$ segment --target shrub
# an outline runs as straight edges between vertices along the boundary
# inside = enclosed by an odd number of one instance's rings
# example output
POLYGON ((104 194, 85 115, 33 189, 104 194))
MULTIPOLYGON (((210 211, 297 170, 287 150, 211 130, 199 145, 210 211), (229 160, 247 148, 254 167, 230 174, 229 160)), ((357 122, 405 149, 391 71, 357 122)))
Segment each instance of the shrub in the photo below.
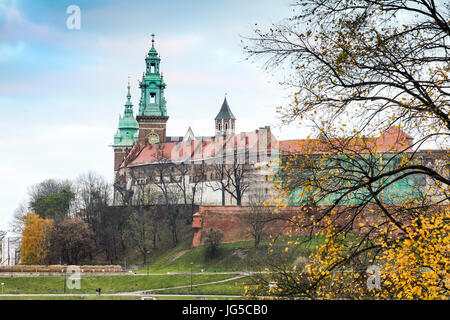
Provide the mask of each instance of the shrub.
POLYGON ((223 233, 219 230, 212 228, 202 232, 202 236, 205 240, 205 242, 206 248, 205 253, 207 257, 212 257, 216 256, 217 252, 217 247, 223 237, 223 233))

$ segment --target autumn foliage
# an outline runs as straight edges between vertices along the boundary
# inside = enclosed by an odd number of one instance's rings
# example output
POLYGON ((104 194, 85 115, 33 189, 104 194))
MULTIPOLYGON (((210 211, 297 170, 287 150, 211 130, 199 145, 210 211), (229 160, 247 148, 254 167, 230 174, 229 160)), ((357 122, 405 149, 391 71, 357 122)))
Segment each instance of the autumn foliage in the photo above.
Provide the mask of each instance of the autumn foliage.
POLYGON ((45 264, 49 251, 49 236, 53 226, 53 220, 45 219, 41 218, 34 213, 28 213, 25 217, 25 226, 22 234, 21 257, 21 262, 28 265, 35 264, 45 264))
POLYGON ((291 105, 279 109, 283 122, 312 127, 313 139, 307 138, 282 157, 275 187, 277 193, 274 201, 277 206, 302 205, 308 212, 291 220, 298 230, 308 231, 312 239, 322 239, 307 263, 300 269, 283 270, 275 264, 270 279, 259 277, 259 283, 248 289, 258 295, 268 294, 274 297, 301 297, 333 299, 448 299, 450 266, 450 192, 450 147, 450 78, 449 55, 450 23, 449 6, 445 1, 381 0, 298 0, 293 4, 294 16, 265 31, 255 28, 255 35, 248 39, 252 44, 245 47, 251 57, 267 56, 268 67, 289 66, 292 73, 286 82, 295 90, 291 105), (374 287, 368 284, 377 276, 378 284, 374 287), (276 287, 267 285, 269 280, 278 283, 276 287), (392 138, 382 139, 388 133, 392 138))

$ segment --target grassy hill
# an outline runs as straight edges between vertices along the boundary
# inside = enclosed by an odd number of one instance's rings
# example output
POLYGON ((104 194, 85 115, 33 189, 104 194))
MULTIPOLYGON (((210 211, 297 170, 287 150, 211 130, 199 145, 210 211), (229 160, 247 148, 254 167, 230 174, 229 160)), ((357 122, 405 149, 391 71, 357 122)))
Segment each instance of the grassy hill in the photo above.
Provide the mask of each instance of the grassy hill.
MULTIPOLYGON (((225 272, 248 271, 258 271, 273 262, 282 262, 291 265, 306 261, 308 257, 318 243, 322 241, 321 239, 314 239, 310 242, 306 244, 296 245, 287 244, 288 241, 304 241, 307 237, 298 237, 294 239, 289 237, 282 237, 273 242, 270 238, 262 241, 259 246, 255 248, 252 241, 248 241, 220 244, 218 248, 217 253, 213 258, 206 255, 206 246, 201 246, 191 249, 189 240, 182 242, 176 247, 169 250, 164 254, 157 257, 151 262, 148 269, 150 273, 183 272, 190 272, 192 263, 192 272, 225 272), (287 252, 284 248, 288 248, 287 252)), ((148 268, 144 268, 137 271, 137 273, 146 273, 148 268)))

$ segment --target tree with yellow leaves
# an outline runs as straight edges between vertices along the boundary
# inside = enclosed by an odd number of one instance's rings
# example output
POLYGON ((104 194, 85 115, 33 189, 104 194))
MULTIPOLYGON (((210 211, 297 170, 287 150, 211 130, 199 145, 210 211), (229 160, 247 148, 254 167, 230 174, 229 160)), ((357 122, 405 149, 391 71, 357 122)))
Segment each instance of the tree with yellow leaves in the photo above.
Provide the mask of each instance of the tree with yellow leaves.
POLYGON ((40 218, 39 216, 34 213, 28 213, 24 218, 25 225, 22 233, 21 256, 21 263, 30 265, 31 264, 46 264, 50 245, 49 241, 50 237, 50 233, 53 227, 53 220, 40 218))
MULTIPOLYGON (((312 298, 347 298, 438 299, 449 298, 450 249, 449 236, 450 165, 449 161, 450 115, 450 14, 448 2, 430 0, 299 0, 293 5, 297 12, 292 18, 266 31, 255 30, 255 36, 248 38, 251 44, 245 47, 250 56, 268 56, 267 66, 278 66, 290 63, 294 73, 288 82, 295 91, 292 105, 280 110, 285 123, 297 122, 314 127, 317 138, 300 141, 293 152, 283 155, 276 187, 278 191, 275 201, 278 206, 300 205, 308 208, 307 213, 293 217, 292 222, 300 230, 310 232, 312 238, 323 237, 323 241, 304 268, 282 272, 278 270, 263 281, 277 282, 277 288, 268 294, 284 297, 306 296, 312 298), (433 146, 434 150, 425 150, 422 146, 433 146)), ((264 285, 258 285, 259 292, 270 289, 264 285)))

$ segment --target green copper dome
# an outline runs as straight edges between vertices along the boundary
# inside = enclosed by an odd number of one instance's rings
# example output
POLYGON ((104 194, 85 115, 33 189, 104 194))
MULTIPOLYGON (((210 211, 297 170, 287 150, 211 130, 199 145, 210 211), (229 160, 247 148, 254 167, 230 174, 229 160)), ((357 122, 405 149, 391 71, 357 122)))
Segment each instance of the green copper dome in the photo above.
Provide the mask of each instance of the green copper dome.
POLYGON ((123 147, 132 146, 134 142, 138 139, 138 133, 139 127, 138 123, 134 117, 133 112, 133 106, 131 102, 130 85, 128 82, 128 89, 127 100, 125 104, 124 116, 119 116, 119 121, 118 130, 114 137, 114 143, 113 147, 123 147))

